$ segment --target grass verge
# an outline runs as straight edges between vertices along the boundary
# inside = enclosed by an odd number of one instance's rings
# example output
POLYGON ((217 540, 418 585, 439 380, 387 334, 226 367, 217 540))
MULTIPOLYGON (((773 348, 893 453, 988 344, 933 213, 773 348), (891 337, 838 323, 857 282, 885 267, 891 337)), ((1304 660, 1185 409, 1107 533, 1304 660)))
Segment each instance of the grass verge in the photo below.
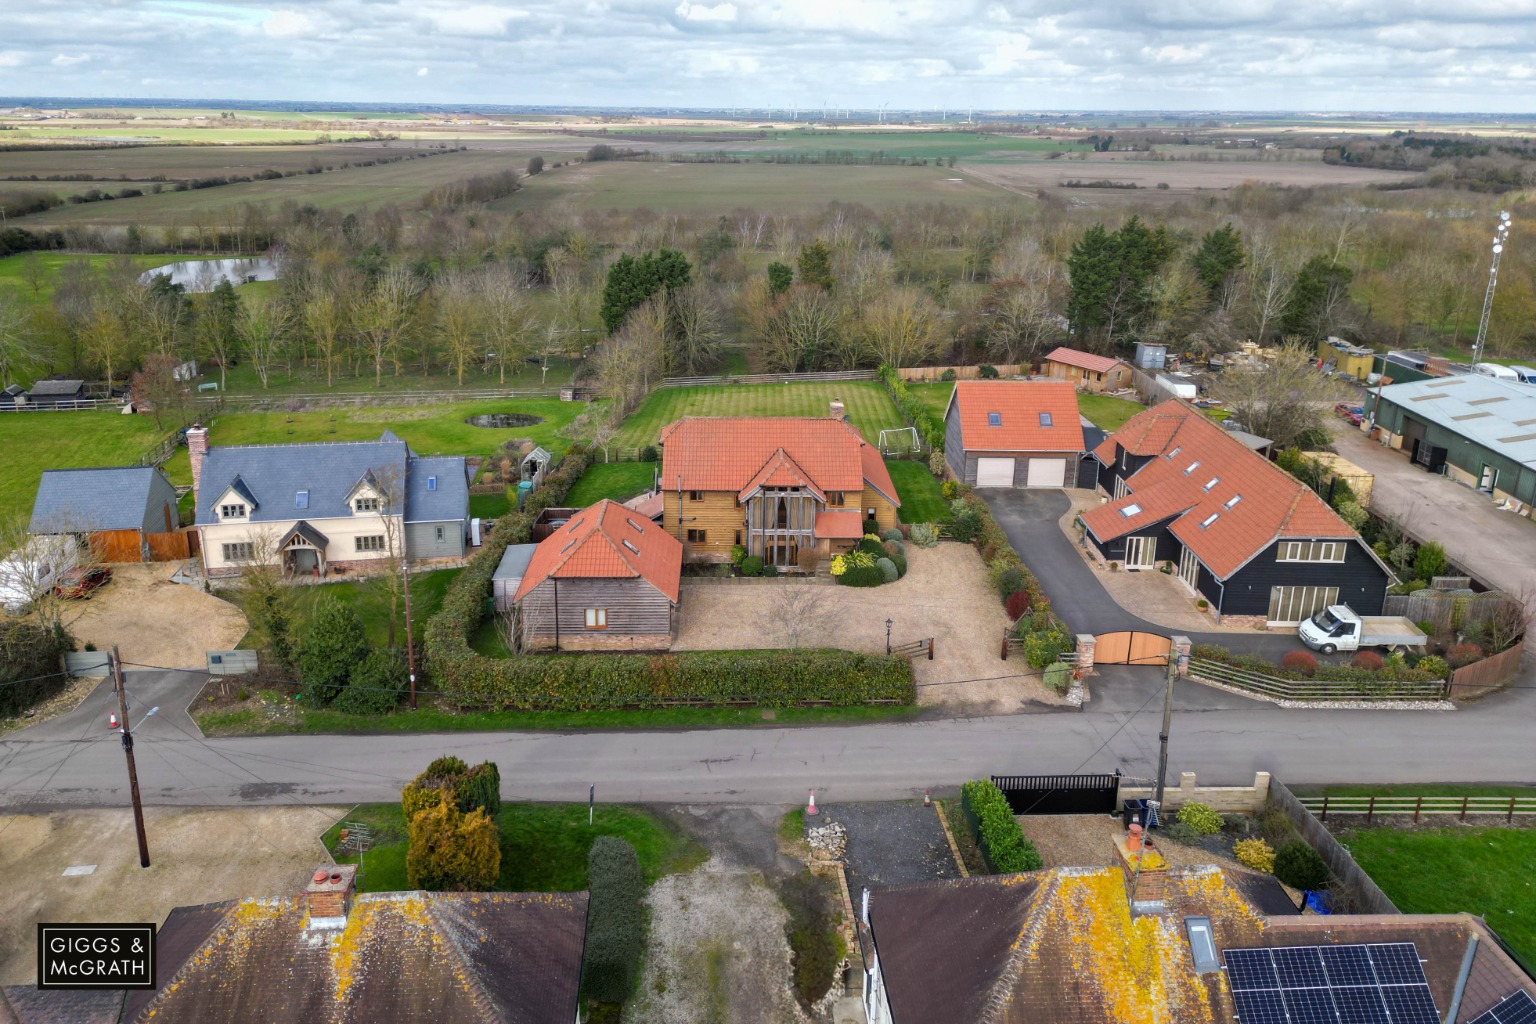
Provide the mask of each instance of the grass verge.
MULTIPOLYGON (((574 892, 587 888, 587 855, 597 836, 610 835, 625 839, 635 848, 647 883, 667 874, 691 869, 704 859, 705 851, 668 822, 643 809, 621 805, 597 805, 589 826, 587 804, 504 804, 496 819, 501 834, 502 866, 496 888, 511 892, 574 892)), ((359 891, 401 891, 409 888, 406 866, 407 828, 399 803, 362 805, 349 811, 345 820, 365 823, 373 834, 374 846, 365 853, 359 891)), ((335 850, 341 826, 339 821, 322 836, 328 849, 335 850)), ((336 854, 339 863, 356 863, 356 853, 336 854)))
POLYGON ((1530 865, 1536 862, 1536 830, 1495 828, 1398 829, 1382 827, 1345 833, 1340 839, 1358 863, 1404 913, 1471 913, 1481 916, 1528 964, 1536 962, 1536 892, 1530 880, 1530 865))
POLYGON ((901 501, 899 512, 900 521, 906 523, 936 523, 949 518, 949 508, 942 495, 940 483, 922 463, 910 460, 888 460, 886 465, 901 501))

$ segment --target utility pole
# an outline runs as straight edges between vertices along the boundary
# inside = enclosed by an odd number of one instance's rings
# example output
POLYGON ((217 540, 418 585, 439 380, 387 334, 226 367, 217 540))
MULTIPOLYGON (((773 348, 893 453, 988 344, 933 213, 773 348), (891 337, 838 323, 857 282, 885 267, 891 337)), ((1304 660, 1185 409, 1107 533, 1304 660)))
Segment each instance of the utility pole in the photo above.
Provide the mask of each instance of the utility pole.
POLYGON ((1159 813, 1163 805, 1170 730, 1175 678, 1177 674, 1178 658, 1171 650, 1168 656, 1167 665, 1165 699, 1160 737, 1160 751, 1156 787, 1156 796, 1159 813))
POLYGON ((134 814, 141 868, 148 868, 151 864, 148 850, 142 806, 137 776, 131 731, 129 724, 125 690, 118 647, 114 644, 112 650, 112 666, 119 703, 120 729, 127 765, 127 770, 134 814))
POLYGON ((410 580, 407 559, 402 552, 401 567, 403 582, 405 628, 407 641, 407 656, 410 690, 410 706, 413 711, 417 709, 416 680, 410 596, 410 580))

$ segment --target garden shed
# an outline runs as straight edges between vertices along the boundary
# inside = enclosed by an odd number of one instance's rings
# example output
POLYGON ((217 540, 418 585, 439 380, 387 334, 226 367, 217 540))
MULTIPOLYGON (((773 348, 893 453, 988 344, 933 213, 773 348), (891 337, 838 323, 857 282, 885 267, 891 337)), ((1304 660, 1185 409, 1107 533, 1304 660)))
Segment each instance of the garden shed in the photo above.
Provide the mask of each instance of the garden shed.
POLYGON ((513 606, 513 599, 525 575, 538 544, 514 544, 507 547, 493 575, 493 592, 496 613, 504 612, 513 606))

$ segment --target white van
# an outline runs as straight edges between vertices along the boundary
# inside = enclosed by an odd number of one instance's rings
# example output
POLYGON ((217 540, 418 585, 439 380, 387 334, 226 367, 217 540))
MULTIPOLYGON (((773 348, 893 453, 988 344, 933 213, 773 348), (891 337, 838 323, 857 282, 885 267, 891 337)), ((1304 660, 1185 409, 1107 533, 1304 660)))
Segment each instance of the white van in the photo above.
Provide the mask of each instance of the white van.
POLYGON ((1522 380, 1521 375, 1510 367, 1499 364, 1481 362, 1472 366, 1475 372, 1482 375, 1499 379, 1514 381, 1522 380))
POLYGON ((1527 366, 1519 365, 1514 365, 1509 367, 1519 378, 1523 383, 1532 384, 1536 384, 1536 369, 1527 366))

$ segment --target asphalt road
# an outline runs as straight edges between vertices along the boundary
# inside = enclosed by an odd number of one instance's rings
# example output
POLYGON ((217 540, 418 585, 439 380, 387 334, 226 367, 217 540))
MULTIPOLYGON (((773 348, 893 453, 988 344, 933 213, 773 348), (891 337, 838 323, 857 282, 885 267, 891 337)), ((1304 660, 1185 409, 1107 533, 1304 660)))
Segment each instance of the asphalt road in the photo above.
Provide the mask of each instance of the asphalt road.
MULTIPOLYGON (((1120 770, 1145 779, 1156 770, 1160 713, 1156 669, 1118 669, 1097 681, 1094 700, 1083 713, 1034 714, 863 726, 640 732, 395 734, 367 736, 277 736, 203 740, 171 716, 150 718, 136 734, 139 776, 146 803, 184 806, 327 803, 397 800, 401 787, 434 757, 450 752, 472 761, 491 759, 500 765, 506 799, 582 801, 591 782, 604 802, 795 803, 814 787, 822 801, 911 798, 986 774, 1120 770), (1111 700, 1101 698, 1121 675, 1137 677, 1111 700)), ((1245 701, 1215 707, 1198 684, 1184 684, 1172 732, 1169 778, 1190 769, 1205 783, 1248 783, 1256 770, 1268 770, 1287 782, 1530 782, 1536 775, 1536 753, 1527 724, 1536 708, 1536 681, 1526 680, 1520 687, 1459 711, 1289 711, 1245 701)), ((75 713, 68 724, 30 737, 27 730, 0 741, 0 807, 12 810, 70 806, 126 806, 124 757, 117 736, 99 722, 75 713)), ((195 685, 196 677, 132 672, 129 691, 195 685)))

